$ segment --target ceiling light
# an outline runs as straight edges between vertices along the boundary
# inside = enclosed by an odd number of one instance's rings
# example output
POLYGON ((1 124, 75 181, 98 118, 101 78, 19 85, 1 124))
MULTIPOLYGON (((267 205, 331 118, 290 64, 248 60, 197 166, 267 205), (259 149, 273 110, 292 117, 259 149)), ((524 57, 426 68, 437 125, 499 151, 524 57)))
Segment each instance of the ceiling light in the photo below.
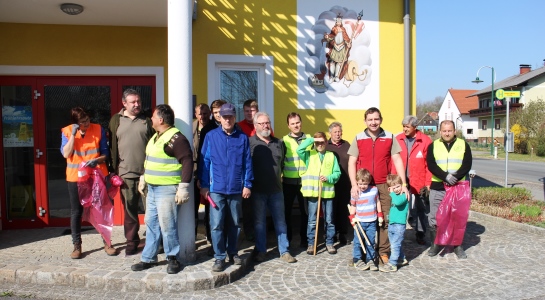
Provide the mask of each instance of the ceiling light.
POLYGON ((65 13, 69 15, 77 15, 83 12, 84 8, 82 5, 71 3, 64 3, 60 5, 61 10, 65 13))

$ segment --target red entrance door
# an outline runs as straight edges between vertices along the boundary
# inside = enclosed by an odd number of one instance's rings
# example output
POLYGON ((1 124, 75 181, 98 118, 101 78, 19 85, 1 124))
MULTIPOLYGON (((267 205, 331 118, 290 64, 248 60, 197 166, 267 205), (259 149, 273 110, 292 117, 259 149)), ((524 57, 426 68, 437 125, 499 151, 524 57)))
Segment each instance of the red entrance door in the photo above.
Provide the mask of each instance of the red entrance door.
MULTIPOLYGON (((61 128, 69 124, 69 110, 76 106, 82 106, 91 116, 91 122, 99 124, 107 128, 110 117, 121 109, 122 91, 127 88, 136 88, 142 95, 144 109, 150 111, 155 105, 155 77, 0 77, 0 94, 2 101, 2 122, 0 130, 3 134, 3 142, 1 146, 4 156, 0 161, 0 167, 4 171, 0 180, 0 191, 3 196, 1 201, 2 215, 2 228, 31 228, 49 226, 69 226, 70 206, 65 178, 66 161, 60 153, 61 128)), ((118 195, 115 200, 115 224, 122 224, 123 209, 118 195)))

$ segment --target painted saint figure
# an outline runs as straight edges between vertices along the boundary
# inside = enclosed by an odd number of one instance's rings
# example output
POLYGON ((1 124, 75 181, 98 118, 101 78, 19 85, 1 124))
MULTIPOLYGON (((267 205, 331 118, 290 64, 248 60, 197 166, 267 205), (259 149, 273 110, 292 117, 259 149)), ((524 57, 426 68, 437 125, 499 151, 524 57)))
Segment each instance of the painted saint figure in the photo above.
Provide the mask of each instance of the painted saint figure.
POLYGON ((324 33, 324 39, 327 43, 327 47, 330 51, 326 54, 327 60, 326 65, 328 68, 331 81, 337 82, 345 76, 347 68, 346 63, 352 43, 342 23, 342 18, 339 14, 335 20, 335 26, 331 29, 331 33, 324 33))

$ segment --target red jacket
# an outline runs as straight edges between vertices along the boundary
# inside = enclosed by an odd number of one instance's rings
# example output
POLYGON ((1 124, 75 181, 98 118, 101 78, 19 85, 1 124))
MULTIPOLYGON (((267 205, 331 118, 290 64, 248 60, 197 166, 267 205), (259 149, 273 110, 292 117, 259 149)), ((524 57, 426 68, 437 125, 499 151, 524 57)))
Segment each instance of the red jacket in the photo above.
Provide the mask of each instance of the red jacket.
POLYGON ((387 176, 391 171, 391 153, 393 134, 383 130, 381 132, 375 141, 367 133, 367 129, 363 132, 359 133, 356 137, 359 153, 356 165, 356 170, 363 168, 365 168, 372 174, 375 184, 381 184, 386 183, 387 176))
MULTIPOLYGON (((407 166, 407 160, 409 160, 409 178, 410 192, 417 195, 423 186, 430 186, 432 175, 430 171, 428 170, 426 160, 428 147, 432 142, 430 138, 425 134, 418 130, 417 130, 414 143, 409 154, 407 155, 406 137, 404 133, 400 133, 396 137, 400 145, 402 150, 400 153, 403 163, 405 169, 407 166)), ((396 169, 392 165, 392 173, 396 174, 396 169)))

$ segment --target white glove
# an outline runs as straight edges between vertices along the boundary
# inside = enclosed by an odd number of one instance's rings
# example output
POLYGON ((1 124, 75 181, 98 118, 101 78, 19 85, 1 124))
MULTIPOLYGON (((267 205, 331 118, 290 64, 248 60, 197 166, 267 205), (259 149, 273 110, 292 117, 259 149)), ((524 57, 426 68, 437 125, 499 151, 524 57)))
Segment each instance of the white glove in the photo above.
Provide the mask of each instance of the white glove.
POLYGON ((378 217, 378 221, 379 227, 382 227, 384 220, 382 217, 378 217))
POLYGON ((451 174, 448 174, 446 177, 446 182, 450 185, 455 185, 457 183, 458 179, 451 174))
POLYGON ((143 196, 145 196, 145 192, 146 184, 144 177, 144 175, 141 175, 139 180, 138 189, 139 193, 143 196))
POLYGON ((190 184, 191 183, 179 183, 178 189, 176 193, 175 200, 178 206, 179 205, 185 203, 189 201, 189 195, 188 188, 190 184))

